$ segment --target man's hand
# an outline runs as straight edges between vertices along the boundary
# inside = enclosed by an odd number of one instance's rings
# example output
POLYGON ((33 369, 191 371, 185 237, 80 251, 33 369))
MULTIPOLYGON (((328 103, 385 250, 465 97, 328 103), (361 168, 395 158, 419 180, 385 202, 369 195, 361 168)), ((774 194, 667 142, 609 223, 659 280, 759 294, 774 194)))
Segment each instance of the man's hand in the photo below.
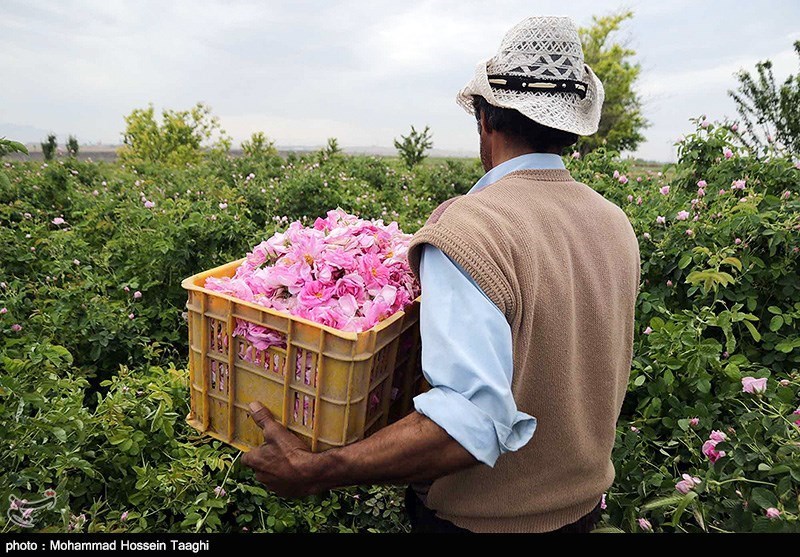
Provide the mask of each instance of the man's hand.
POLYGON ((332 488, 368 484, 391 484, 430 481, 480 463, 434 421, 415 411, 395 423, 383 428, 364 440, 320 453, 311 453, 301 441, 276 421, 262 404, 255 402, 250 405, 252 417, 263 430, 265 443, 242 456, 242 463, 256 471, 256 479, 281 496, 298 497, 319 493, 332 488))
POLYGON ((265 443, 242 456, 242 463, 254 470, 256 479, 278 495, 285 497, 300 497, 317 493, 323 490, 317 484, 318 477, 315 477, 314 466, 317 456, 310 452, 302 441, 274 419, 270 411, 259 402, 250 403, 251 416, 263 431, 265 443))

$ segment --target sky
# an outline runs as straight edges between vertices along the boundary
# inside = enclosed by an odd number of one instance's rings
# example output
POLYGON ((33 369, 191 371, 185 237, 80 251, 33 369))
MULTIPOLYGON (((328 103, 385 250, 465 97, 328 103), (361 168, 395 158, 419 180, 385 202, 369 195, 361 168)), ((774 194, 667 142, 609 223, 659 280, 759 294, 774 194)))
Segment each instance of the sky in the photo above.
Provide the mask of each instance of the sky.
POLYGON ((342 146, 391 146, 394 138, 408 132, 410 125, 432 127, 434 148, 477 155, 478 139, 473 118, 455 104, 455 94, 471 77, 477 62, 494 54, 506 30, 530 15, 567 15, 580 26, 589 24, 592 17, 631 8, 635 13, 616 37, 634 50, 642 71, 637 86, 650 127, 643 132, 647 139, 633 155, 650 160, 673 161, 675 139, 691 129, 688 119, 704 113, 713 120, 736 114, 727 90, 735 87, 735 72, 770 58, 780 79, 798 71, 798 61, 791 44, 800 37, 800 3, 796 0, 745 0, 523 1, 274 1, 56 1, 0 0, 0 135, 27 142, 39 141, 51 130, 62 140, 72 133, 83 143, 120 144, 125 115, 152 102, 156 109, 186 109, 201 101, 208 104, 237 144, 255 131, 263 131, 280 146, 316 146, 335 136, 342 146))

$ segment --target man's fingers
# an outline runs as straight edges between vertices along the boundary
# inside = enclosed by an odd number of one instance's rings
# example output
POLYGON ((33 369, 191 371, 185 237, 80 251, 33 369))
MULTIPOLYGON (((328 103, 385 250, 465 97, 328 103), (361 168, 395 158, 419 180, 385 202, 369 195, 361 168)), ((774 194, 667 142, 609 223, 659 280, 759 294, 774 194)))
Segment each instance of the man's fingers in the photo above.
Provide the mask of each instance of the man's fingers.
POLYGON ((254 401, 249 404, 252 418, 261 429, 263 430, 269 423, 274 421, 272 414, 264 405, 257 401, 254 401))

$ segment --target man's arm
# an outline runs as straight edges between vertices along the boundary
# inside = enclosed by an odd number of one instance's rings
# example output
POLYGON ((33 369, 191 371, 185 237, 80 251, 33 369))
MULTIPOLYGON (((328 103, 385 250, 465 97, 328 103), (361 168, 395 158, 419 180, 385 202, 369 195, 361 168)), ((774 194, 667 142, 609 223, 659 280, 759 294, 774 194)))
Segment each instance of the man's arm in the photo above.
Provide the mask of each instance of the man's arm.
POLYGON ((263 428, 265 443, 242 456, 242 463, 256 471, 256 479, 281 496, 298 497, 321 492, 333 488, 360 484, 405 483, 429 481, 477 464, 478 460, 434 422, 421 414, 414 412, 399 421, 380 430, 371 436, 354 444, 320 453, 311 453, 301 440, 275 421, 267 409, 257 402, 251 404, 252 418, 263 428))

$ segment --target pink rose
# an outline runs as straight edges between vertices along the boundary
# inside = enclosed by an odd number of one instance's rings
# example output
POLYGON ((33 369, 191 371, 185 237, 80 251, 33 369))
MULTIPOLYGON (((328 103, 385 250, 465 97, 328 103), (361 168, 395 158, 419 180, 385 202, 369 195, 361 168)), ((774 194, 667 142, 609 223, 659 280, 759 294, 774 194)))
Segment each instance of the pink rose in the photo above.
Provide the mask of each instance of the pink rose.
POLYGON ((701 479, 697 477, 693 477, 688 474, 683 474, 682 477, 683 479, 676 483, 676 488, 680 493, 685 494, 687 493, 701 483, 701 479))
POLYGON ((710 439, 716 443, 724 441, 728 440, 726 434, 721 431, 717 430, 712 430, 712 431, 709 436, 710 439))
POLYGON ((648 335, 652 333, 653 331, 651 327, 649 325, 643 332, 643 334, 648 335))
POLYGON ((667 185, 662 187, 659 190, 662 195, 668 195, 670 191, 670 186, 667 185))
POLYGON ((702 447, 702 453, 709 459, 712 464, 716 462, 720 458, 726 456, 726 451, 717 451, 716 446, 718 442, 710 439, 705 441, 702 447))
POLYGON ((676 216, 676 220, 683 221, 688 219, 689 215, 690 215, 688 211, 683 210, 679 212, 678 212, 676 216))
POLYGON ((766 391, 767 382, 767 378, 761 378, 757 379, 753 377, 749 376, 741 379, 743 388, 742 392, 753 394, 758 394, 762 393, 766 391))
POLYGON ((696 427, 698 426, 700 422, 699 418, 695 417, 694 417, 689 420, 689 423, 691 427, 696 427))
POLYGON ((769 507, 771 508, 766 509, 765 514, 769 519, 776 519, 780 517, 782 513, 779 509, 773 507, 769 507))
POLYGON ((707 182, 706 181, 701 179, 697 183, 697 187, 700 188, 704 188, 707 186, 707 182))
POLYGON ((648 532, 652 531, 652 526, 648 519, 642 518, 638 518, 637 521, 639 526, 643 531, 648 532))
POLYGON ((723 150, 723 154, 725 158, 725 159, 729 159, 733 157, 733 152, 730 148, 726 147, 723 150))
POLYGON ((665 224, 666 220, 667 219, 663 216, 657 216, 656 221, 657 224, 665 224))

